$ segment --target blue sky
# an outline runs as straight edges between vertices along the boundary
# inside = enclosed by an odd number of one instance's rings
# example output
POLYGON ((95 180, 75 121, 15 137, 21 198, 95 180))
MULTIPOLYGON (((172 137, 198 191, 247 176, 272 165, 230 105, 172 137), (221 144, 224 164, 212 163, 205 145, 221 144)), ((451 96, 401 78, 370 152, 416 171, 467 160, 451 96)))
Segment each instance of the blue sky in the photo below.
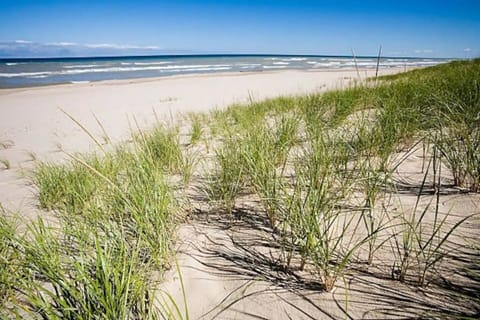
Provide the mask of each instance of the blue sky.
POLYGON ((425 0, 341 1, 272 1, 268 0, 254 1, 148 1, 144 0, 118 1, 0 0, 0 56, 46 56, 187 53, 273 53, 296 54, 329 54, 350 55, 352 47, 357 55, 375 55, 382 44, 384 55, 395 56, 468 57, 480 56, 480 0, 436 1, 425 0))

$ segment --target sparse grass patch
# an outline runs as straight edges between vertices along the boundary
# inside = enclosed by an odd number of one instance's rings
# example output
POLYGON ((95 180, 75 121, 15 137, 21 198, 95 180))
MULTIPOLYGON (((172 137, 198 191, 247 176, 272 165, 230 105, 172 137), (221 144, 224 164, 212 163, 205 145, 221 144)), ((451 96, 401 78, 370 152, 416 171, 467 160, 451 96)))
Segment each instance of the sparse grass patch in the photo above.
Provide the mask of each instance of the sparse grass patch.
POLYGON ((438 118, 438 123, 436 130, 432 136, 432 140, 442 153, 445 162, 451 171, 456 185, 466 188, 474 192, 480 192, 480 88, 480 84, 475 93, 471 91, 470 105, 466 105, 461 101, 457 100, 453 101, 441 101, 444 111, 439 113, 438 118))
POLYGON ((440 213, 441 164, 441 155, 436 149, 432 158, 428 166, 418 195, 414 206, 411 211, 401 211, 398 224, 391 228, 394 232, 392 238, 393 243, 392 247, 395 258, 392 268, 392 277, 402 282, 412 282, 420 286, 427 286, 434 278, 438 270, 438 266, 447 255, 449 251, 445 246, 446 242, 461 224, 472 216, 463 217, 452 223, 450 213, 440 213), (433 182, 434 194, 426 204, 422 206, 421 201, 423 197, 422 192, 427 186, 427 178, 429 175, 429 170, 433 170, 433 182))

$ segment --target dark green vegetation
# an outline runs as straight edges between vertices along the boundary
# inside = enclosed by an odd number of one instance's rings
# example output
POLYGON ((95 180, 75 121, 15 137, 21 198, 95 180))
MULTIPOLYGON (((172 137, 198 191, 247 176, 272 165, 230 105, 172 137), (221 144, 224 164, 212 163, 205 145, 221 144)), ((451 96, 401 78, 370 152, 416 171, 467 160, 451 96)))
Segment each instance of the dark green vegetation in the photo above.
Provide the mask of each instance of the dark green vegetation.
MULTIPOLYGON (((480 60, 453 63, 382 78, 328 93, 297 97, 285 97, 230 107, 224 111, 211 112, 210 117, 192 116, 192 130, 188 144, 206 147, 196 156, 212 168, 193 177, 191 183, 200 185, 212 209, 232 216, 246 199, 257 204, 254 214, 265 216, 267 227, 278 241, 276 254, 282 270, 297 269, 310 271, 326 291, 332 290, 338 281, 356 265, 374 266, 379 257, 387 257, 381 277, 397 280, 411 286, 426 287, 441 278, 441 265, 450 262, 452 251, 473 251, 473 265, 463 269, 465 276, 478 285, 478 237, 464 237, 459 231, 465 222, 477 217, 450 209, 442 212, 441 199, 448 185, 459 192, 480 192, 480 60), (400 196, 401 167, 406 159, 419 152, 423 155, 421 173, 414 177, 415 200, 412 205, 403 205, 400 196), (208 153, 214 154, 214 161, 209 160, 208 153)), ((158 275, 171 264, 175 227, 186 208, 179 205, 187 195, 181 192, 192 176, 194 162, 180 142, 177 130, 159 127, 150 132, 136 135, 133 144, 115 151, 95 156, 72 156, 72 163, 64 165, 39 164, 33 178, 39 190, 40 206, 54 213, 54 222, 39 221, 30 223, 24 233, 17 231, 14 223, 1 215, 0 232, 0 297, 5 315, 26 315, 48 319, 64 318, 75 319, 180 318, 182 313, 175 306, 155 305, 158 275), (183 172, 183 179, 174 178, 183 172)), ((480 307, 478 294, 464 294, 474 307, 449 317, 477 317, 480 307)))

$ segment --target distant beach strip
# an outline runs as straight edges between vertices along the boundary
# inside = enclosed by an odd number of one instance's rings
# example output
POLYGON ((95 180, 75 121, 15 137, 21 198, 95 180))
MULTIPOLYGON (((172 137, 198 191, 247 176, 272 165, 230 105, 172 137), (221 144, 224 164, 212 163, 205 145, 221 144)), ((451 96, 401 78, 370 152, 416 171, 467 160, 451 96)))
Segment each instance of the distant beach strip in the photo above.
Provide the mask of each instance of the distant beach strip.
MULTIPOLYGON (((376 68, 377 62, 377 57, 359 57, 355 58, 343 56, 307 56, 273 55, 185 55, 181 56, 113 57, 63 58, 39 59, 0 59, 0 88, 10 88, 69 83, 83 83, 92 81, 145 78, 189 74, 224 72, 254 72, 293 69, 306 70, 325 69, 350 69, 354 68, 369 69, 376 68)), ((417 58, 380 58, 380 68, 405 68, 429 66, 451 61, 451 59, 417 58)))

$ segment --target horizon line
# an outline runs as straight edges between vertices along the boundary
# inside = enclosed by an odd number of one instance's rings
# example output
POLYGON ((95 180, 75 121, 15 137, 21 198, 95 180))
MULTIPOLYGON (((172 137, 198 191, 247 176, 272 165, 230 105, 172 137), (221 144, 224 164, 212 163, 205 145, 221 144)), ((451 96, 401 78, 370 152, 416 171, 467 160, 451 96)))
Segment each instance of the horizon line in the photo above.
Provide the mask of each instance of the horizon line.
MULTIPOLYGON (((362 59, 367 58, 379 58, 378 55, 353 55, 331 54, 332 55, 324 54, 297 54, 275 53, 184 53, 174 54, 171 53, 167 54, 154 54, 140 55, 136 54, 132 55, 103 55, 81 56, 62 56, 40 57, 0 57, 0 61, 31 60, 29 61, 62 60, 89 59, 111 59, 134 58, 141 58, 180 57, 216 57, 214 56, 247 57, 311 57, 352 58, 350 59, 358 58, 362 59)), ((409 56, 380 56, 380 59, 424 59, 441 60, 446 59, 459 60, 463 60, 476 59, 474 58, 442 57, 431 57, 409 56)))

